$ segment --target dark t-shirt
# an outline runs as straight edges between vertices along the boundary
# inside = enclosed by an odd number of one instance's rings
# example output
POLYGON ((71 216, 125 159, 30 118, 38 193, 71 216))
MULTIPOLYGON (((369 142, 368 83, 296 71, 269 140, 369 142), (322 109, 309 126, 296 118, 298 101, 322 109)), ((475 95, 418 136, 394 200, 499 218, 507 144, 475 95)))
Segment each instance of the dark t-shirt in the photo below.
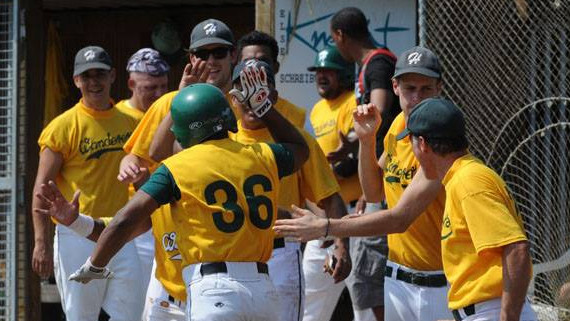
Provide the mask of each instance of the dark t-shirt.
MULTIPOLYGON (((357 99, 359 104, 370 103, 370 94, 373 89, 385 89, 392 93, 392 82, 391 80, 395 70, 395 62, 390 58, 382 54, 377 54, 371 58, 366 66, 364 77, 364 92, 362 96, 357 93, 357 99)), ((380 157, 383 151, 383 140, 393 120, 401 111, 398 98, 394 95, 392 105, 383 112, 382 117, 382 122, 377 135, 377 142, 376 147, 377 157, 380 157)), ((359 90, 359 86, 357 86, 357 91, 359 90)))

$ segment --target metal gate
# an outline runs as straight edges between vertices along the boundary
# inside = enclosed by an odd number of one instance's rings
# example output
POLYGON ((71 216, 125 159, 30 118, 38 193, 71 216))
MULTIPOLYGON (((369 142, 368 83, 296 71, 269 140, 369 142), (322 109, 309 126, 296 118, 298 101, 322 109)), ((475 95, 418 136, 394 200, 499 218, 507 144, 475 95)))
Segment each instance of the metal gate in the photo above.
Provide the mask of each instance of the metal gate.
POLYGON ((18 4, 17 0, 2 0, 0 4, 0 320, 16 320, 17 316, 16 306, 17 298, 16 289, 17 285, 16 236, 16 211, 17 145, 17 72, 18 68, 17 59, 18 4))
POLYGON ((570 146, 570 58, 570 2, 558 0, 471 0, 419 0, 419 43, 435 51, 442 61, 443 69, 444 95, 462 107, 466 117, 471 151, 500 173, 509 187, 519 207, 530 243, 535 277, 529 293, 540 320, 568 320, 570 316, 570 192, 570 154, 568 150, 570 146))

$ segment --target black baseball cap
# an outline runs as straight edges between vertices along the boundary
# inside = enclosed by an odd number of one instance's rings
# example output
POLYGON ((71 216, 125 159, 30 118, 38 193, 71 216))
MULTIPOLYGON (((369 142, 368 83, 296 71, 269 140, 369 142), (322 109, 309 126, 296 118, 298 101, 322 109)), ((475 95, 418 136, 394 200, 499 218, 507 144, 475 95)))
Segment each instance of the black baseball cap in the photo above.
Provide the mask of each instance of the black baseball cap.
POLYGON ((75 56, 74 69, 73 76, 76 76, 88 70, 93 69, 112 70, 112 61, 109 55, 103 48, 96 46, 89 46, 79 50, 75 56))
POLYGON ((398 59, 395 68, 395 72, 393 78, 396 78, 407 73, 415 73, 434 78, 441 78, 441 72, 442 72, 438 57, 430 50, 424 47, 416 46, 402 53, 398 59))
POLYGON ((274 73, 270 65, 265 62, 266 61, 259 60, 255 58, 250 58, 252 59, 247 59, 242 61, 237 65, 234 68, 232 76, 232 84, 241 79, 240 78, 240 72, 245 68, 251 66, 261 69, 262 67, 266 70, 267 78, 269 84, 275 85, 274 73))
POLYGON ((409 116, 406 127, 403 132, 397 135, 397 140, 401 140, 411 134, 428 138, 444 138, 465 137, 465 120, 462 112, 454 103, 448 100, 440 98, 429 98, 418 104, 412 111, 409 116))
POLYGON ((203 46, 211 44, 219 44, 233 47, 235 42, 233 34, 226 24, 216 19, 209 19, 201 22, 193 28, 190 38, 190 45, 189 50, 193 51, 203 46))

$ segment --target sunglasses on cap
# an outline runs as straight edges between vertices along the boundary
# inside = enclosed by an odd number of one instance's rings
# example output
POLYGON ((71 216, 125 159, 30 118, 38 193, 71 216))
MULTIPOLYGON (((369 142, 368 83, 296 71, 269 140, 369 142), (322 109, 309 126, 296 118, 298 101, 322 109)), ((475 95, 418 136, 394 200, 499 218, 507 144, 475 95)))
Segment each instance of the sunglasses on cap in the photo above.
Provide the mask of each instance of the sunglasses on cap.
POLYGON ((192 52, 193 55, 202 60, 208 60, 211 54, 215 59, 222 59, 226 58, 230 50, 230 48, 226 47, 216 47, 218 48, 210 49, 203 49, 192 52))

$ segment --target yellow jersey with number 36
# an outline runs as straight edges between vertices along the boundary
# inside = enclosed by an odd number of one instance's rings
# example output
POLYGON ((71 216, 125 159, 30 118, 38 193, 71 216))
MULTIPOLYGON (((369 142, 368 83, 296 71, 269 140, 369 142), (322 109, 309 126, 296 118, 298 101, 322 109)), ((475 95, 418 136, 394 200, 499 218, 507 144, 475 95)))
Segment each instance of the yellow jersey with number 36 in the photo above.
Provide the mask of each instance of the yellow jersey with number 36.
MULTIPOLYGON (((436 198, 426 209, 408 228, 404 233, 388 234, 389 259, 394 262, 416 270, 425 271, 442 271, 440 235, 445 199, 445 192, 443 188, 436 198)), ((405 188, 409 185, 420 166, 419 162, 414 155, 409 137, 398 141, 395 137, 405 129, 405 116, 402 112, 395 118, 384 139, 385 164, 383 170, 383 182, 386 199, 389 208, 395 207, 404 192, 405 188)))
POLYGON ((243 145, 228 139, 212 140, 190 147, 167 159, 163 163, 170 172, 180 191, 181 198, 171 205, 172 216, 176 227, 177 241, 183 260, 183 267, 194 263, 227 261, 240 262, 265 262, 270 258, 273 247, 273 235, 272 227, 277 215, 277 203, 279 192, 279 175, 275 154, 268 144, 243 145))
POLYGON ((450 285, 448 297, 450 309, 458 309, 476 303, 501 297, 503 289, 502 247, 515 242, 527 240, 521 218, 503 180, 492 170, 471 154, 467 154, 457 159, 448 171, 443 180, 446 192, 445 212, 441 234, 442 254, 444 270, 450 285))
MULTIPOLYGON (((340 188, 330 167, 323 153, 315 139, 308 134, 305 130, 298 128, 299 131, 305 139, 309 148, 309 156, 307 160, 299 170, 291 175, 282 178, 278 205, 289 212, 292 204, 300 207, 304 206, 305 198, 315 203, 317 203, 337 192, 339 192, 340 188)), ((233 140, 243 144, 252 144, 261 142, 270 143, 274 141, 268 129, 264 128, 255 130, 245 129, 241 126, 241 120, 237 120, 239 129, 237 133, 230 133, 230 138, 233 140)))

